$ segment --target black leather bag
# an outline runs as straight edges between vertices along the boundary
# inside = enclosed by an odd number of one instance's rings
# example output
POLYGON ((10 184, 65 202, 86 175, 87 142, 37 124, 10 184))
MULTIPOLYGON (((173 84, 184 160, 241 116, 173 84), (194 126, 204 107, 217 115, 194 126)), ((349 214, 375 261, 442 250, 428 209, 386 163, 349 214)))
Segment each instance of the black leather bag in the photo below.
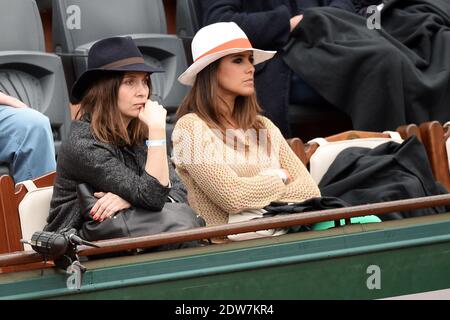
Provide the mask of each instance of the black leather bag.
POLYGON ((94 196, 94 192, 88 184, 81 184, 77 186, 77 194, 80 206, 81 213, 85 220, 79 234, 84 239, 88 241, 96 241, 114 238, 133 237, 152 235, 167 232, 181 231, 205 226, 206 224, 203 218, 196 214, 187 204, 181 203, 173 203, 167 202, 161 211, 151 211, 140 208, 133 207, 120 211, 110 219, 106 219, 102 222, 95 221, 90 214, 90 211, 98 199, 94 196))

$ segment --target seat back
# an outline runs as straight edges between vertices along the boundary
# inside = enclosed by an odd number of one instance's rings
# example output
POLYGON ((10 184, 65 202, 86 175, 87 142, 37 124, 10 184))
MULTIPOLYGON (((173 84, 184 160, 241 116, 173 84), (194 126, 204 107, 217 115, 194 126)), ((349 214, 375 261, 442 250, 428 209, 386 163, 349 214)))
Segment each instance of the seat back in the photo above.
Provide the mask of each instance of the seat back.
POLYGON ((0 163, 0 176, 5 175, 9 175, 9 167, 7 163, 0 163))
POLYGON ((318 138, 307 143, 310 145, 315 145, 315 152, 310 157, 310 173, 314 180, 319 184, 322 178, 328 170, 330 166, 340 152, 350 147, 361 147, 373 149, 382 144, 391 141, 402 143, 403 140, 398 132, 389 132, 383 133, 350 131, 339 135, 330 137, 326 139, 318 138))
POLYGON ((419 141, 423 143, 421 132, 421 131, 418 125, 414 124, 407 124, 409 125, 405 125, 398 127, 396 131, 401 135, 403 139, 405 139, 414 135, 415 136, 417 137, 419 141))
POLYGON ((441 183, 450 191, 450 123, 442 125, 437 121, 433 121, 431 122, 427 122, 420 125, 420 130, 430 163, 435 179, 441 183))
POLYGON ((193 38, 196 32, 201 28, 202 24, 202 16, 201 7, 197 0, 177 0, 176 7, 176 26, 177 34, 181 37, 188 37, 193 38))
POLYGON ((41 21, 35 0, 0 0, 0 7, 0 54, 0 89, 7 94, 19 99, 32 108, 38 110, 49 118, 52 128, 56 151, 57 153, 62 141, 66 136, 71 122, 67 89, 61 61, 59 57, 53 54, 45 53, 44 35, 41 21), (15 30, 9 33, 8 30, 15 30))
POLYGON ((444 126, 445 133, 444 137, 446 148, 447 164, 448 162, 449 174, 450 172, 450 122, 447 122, 444 126))
MULTIPOLYGON (((48 216, 50 208, 50 204, 53 192, 53 184, 43 187, 38 188, 32 180, 28 180, 21 183, 25 188, 27 192, 19 204, 18 209, 21 229, 22 239, 30 240, 34 232, 43 230, 46 224, 46 220, 48 216)), ((32 250, 31 246, 27 244, 24 244, 24 250, 32 250)))
POLYGON ((40 12, 47 10, 52 9, 52 0, 39 0, 37 1, 37 5, 38 7, 40 12))
POLYGON ((45 52, 45 43, 43 29, 37 5, 34 0, 0 0, 0 29, 2 32, 0 38, 0 51, 15 51, 20 50, 45 52))
POLYGON ((296 137, 297 138, 286 139, 287 142, 290 147, 299 159, 306 165, 306 163, 310 160, 306 158, 305 146, 302 140, 301 139, 296 137))
POLYGON ((164 8, 162 0, 130 0, 126 1, 120 0, 97 0, 93 1, 77 0, 53 0, 53 41, 56 51, 60 49, 66 53, 74 53, 78 47, 101 39, 119 35, 132 34, 152 33, 159 34, 167 34, 167 29, 164 8))
POLYGON ((193 61, 191 49, 191 43, 193 38, 195 34, 203 25, 203 19, 202 15, 201 6, 199 2, 201 0, 177 0, 176 7, 176 31, 178 36, 182 39, 187 58, 188 64, 192 64, 193 61))
MULTIPOLYGON (((408 138, 414 135, 418 138, 419 141, 423 142, 423 140, 420 128, 414 124, 410 124, 408 125, 400 126, 396 132, 389 132, 381 133, 377 132, 357 131, 353 130, 344 132, 325 138, 318 138, 311 140, 306 144, 299 138, 292 138, 286 140, 289 145, 294 152, 304 164, 306 166, 310 166, 310 160, 319 147, 320 143, 324 144, 323 139, 326 144, 338 142, 337 144, 328 146, 333 153, 333 157, 327 156, 330 159, 325 162, 329 163, 334 160, 336 153, 341 151, 349 146, 359 145, 366 139, 370 139, 374 141, 370 145, 376 145, 379 141, 376 139, 383 139, 389 141, 393 139, 400 141, 408 138)), ((448 125, 450 129, 450 123, 448 125)))
POLYGON ((177 82, 177 78, 188 67, 182 41, 178 37, 167 34, 166 19, 162 0, 132 0, 128 1, 116 0, 98 0, 94 1, 74 0, 54 0, 53 5, 53 40, 55 51, 74 56, 70 61, 72 68, 72 79, 78 78, 87 68, 87 56, 90 49, 95 42, 104 38, 115 36, 131 36, 142 52, 146 63, 164 69, 164 73, 156 73, 151 76, 153 98, 168 108, 169 114, 174 112, 188 91, 186 87, 177 82), (77 13, 80 17, 79 26, 72 20, 77 13))
POLYGON ((33 233, 36 231, 42 230, 46 223, 46 219, 49 212, 50 202, 52 195, 54 179, 57 173, 53 172, 41 177, 21 183, 15 186, 11 176, 6 175, 0 176, 0 253, 6 253, 32 249, 27 245, 23 245, 20 240, 23 239, 30 240, 33 233))

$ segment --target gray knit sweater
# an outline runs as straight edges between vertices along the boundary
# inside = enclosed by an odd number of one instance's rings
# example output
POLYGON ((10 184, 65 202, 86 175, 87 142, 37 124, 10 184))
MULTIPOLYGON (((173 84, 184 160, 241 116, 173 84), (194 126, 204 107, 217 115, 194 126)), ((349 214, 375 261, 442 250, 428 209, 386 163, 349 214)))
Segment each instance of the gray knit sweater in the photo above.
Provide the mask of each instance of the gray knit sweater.
POLYGON ((58 231, 65 228, 73 228, 80 229, 83 223, 77 198, 76 188, 79 183, 88 183, 97 192, 111 192, 125 199, 133 206, 139 207, 154 211, 158 211, 162 209, 169 196, 177 202, 186 202, 186 191, 169 160, 170 179, 172 188, 163 187, 157 179, 151 176, 144 170, 147 156, 147 148, 144 143, 132 147, 122 146, 117 146, 100 142, 96 140, 91 132, 89 122, 81 121, 73 121, 68 138, 64 141, 58 156, 57 171, 50 211, 45 231, 58 231))

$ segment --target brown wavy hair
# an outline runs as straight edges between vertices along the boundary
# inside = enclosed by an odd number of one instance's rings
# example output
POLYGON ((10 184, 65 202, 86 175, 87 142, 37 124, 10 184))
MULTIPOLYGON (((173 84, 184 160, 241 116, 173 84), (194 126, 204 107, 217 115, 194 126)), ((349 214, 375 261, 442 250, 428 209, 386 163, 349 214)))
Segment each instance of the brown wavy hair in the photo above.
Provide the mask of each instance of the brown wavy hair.
MULTIPOLYGON (((146 139, 147 135, 147 126, 137 118, 131 120, 127 128, 118 108, 118 97, 119 89, 125 73, 121 72, 113 72, 104 74, 87 90, 82 99, 80 105, 79 115, 83 119, 89 119, 91 123, 91 130, 94 136, 100 141, 116 145, 132 145, 140 143, 146 139)), ((151 85, 149 80, 149 95, 150 97, 151 85)))
MULTIPOLYGON (((217 76, 220 60, 217 60, 198 73, 194 84, 192 88, 184 99, 177 112, 176 117, 178 119, 187 114, 194 113, 198 116, 211 128, 220 130, 224 134, 226 130, 218 104, 219 98, 217 94, 219 85, 217 76)), ((246 130, 251 129, 259 130, 264 128, 257 116, 261 114, 262 110, 257 101, 256 94, 254 93, 250 96, 246 97, 242 96, 238 96, 235 101, 235 105, 232 114, 232 118, 240 129, 246 130)))

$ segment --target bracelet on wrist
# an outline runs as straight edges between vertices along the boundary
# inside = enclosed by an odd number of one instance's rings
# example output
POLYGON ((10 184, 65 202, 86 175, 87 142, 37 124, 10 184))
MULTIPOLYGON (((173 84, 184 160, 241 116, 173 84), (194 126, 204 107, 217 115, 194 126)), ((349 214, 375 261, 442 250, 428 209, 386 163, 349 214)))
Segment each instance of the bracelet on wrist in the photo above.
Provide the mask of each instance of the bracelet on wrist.
POLYGON ((163 139, 159 140, 146 140, 145 143, 148 148, 151 147, 165 146, 166 144, 166 139, 163 139))

